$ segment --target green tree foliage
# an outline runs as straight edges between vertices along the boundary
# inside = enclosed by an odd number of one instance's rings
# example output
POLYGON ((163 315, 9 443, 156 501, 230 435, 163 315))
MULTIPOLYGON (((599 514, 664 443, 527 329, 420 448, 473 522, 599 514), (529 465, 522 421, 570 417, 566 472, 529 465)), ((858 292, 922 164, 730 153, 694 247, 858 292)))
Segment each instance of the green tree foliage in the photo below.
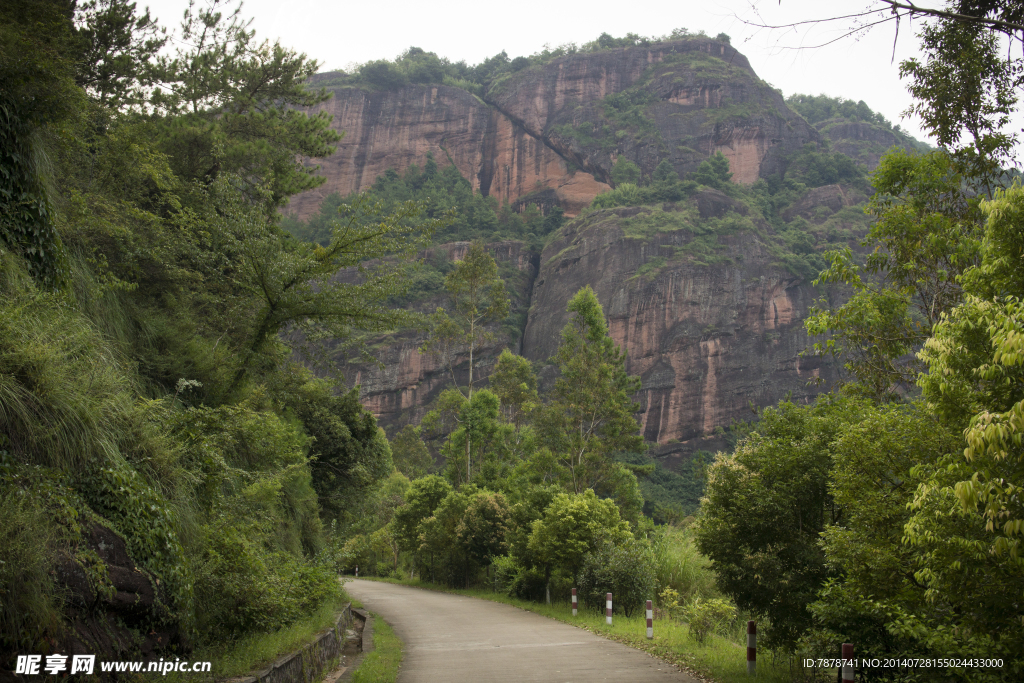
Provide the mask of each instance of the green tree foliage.
POLYGON ((657 591, 657 580, 652 549, 646 541, 633 538, 625 538, 617 541, 606 541, 595 551, 587 555, 578 575, 579 593, 587 606, 596 609, 604 606, 607 592, 613 593, 613 607, 629 617, 643 610, 646 600, 653 599, 657 591))
POLYGON ((503 494, 482 491, 471 499, 460 523, 456 530, 456 540, 465 547, 471 559, 480 566, 489 566, 495 558, 507 553, 510 518, 509 506, 503 494))
POLYGON ((89 0, 77 8, 79 26, 75 34, 80 53, 76 66, 75 81, 101 105, 119 109, 128 106, 140 106, 146 99, 146 88, 153 84, 155 76, 153 68, 157 54, 167 43, 166 32, 150 17, 148 9, 141 15, 137 14, 136 3, 125 0, 89 0))
POLYGON ((862 413, 866 405, 850 400, 834 403, 823 401, 812 407, 800 407, 788 402, 764 411, 754 433, 739 443, 733 455, 720 455, 708 470, 706 489, 696 530, 697 547, 711 559, 720 589, 734 599, 740 608, 768 618, 769 624, 764 631, 766 645, 791 649, 811 624, 811 615, 806 609, 830 573, 818 537, 827 527, 841 522, 843 513, 828 489, 832 462, 831 442, 862 413))
POLYGON ((691 179, 699 184, 716 189, 722 190, 731 178, 732 174, 729 170, 729 163, 727 158, 719 151, 707 160, 701 162, 696 171, 691 174, 691 179))
POLYGON ((433 469, 434 463, 429 451, 420 436, 421 428, 406 424, 390 441, 393 462, 397 470, 412 480, 426 476, 433 469))
POLYGON ((624 156, 620 155, 617 160, 611 171, 611 176, 614 186, 618 186, 625 183, 639 184, 641 177, 641 173, 639 167, 624 156))
POLYGON ((493 340, 494 336, 487 325, 504 319, 508 314, 509 302, 504 283, 498 274, 498 266, 481 243, 473 243, 445 280, 445 288, 451 300, 451 312, 439 308, 435 314, 431 333, 423 349, 440 357, 454 377, 456 355, 464 350, 468 353, 468 379, 466 393, 468 399, 472 398, 474 379, 474 352, 484 343, 493 340))
POLYGON ((638 408, 631 398, 640 388, 639 378, 626 375, 624 354, 609 336, 602 308, 593 291, 588 285, 572 298, 566 308, 573 316, 563 330, 561 343, 554 358, 561 374, 547 397, 538 425, 542 443, 554 454, 565 471, 569 490, 579 494, 608 480, 619 468, 612 460, 612 454, 618 451, 641 451, 643 443, 634 414, 638 408))
POLYGON ((241 17, 241 5, 230 9, 226 0, 215 0, 202 9, 191 2, 184 15, 174 54, 156 59, 156 85, 148 103, 153 113, 151 121, 159 148, 170 157, 172 169, 182 180, 208 182, 227 172, 237 177, 250 201, 265 202, 268 211, 283 204, 289 196, 321 185, 325 178, 316 175, 317 166, 303 165, 300 157, 317 158, 328 156, 341 136, 330 128, 330 116, 324 112, 312 115, 300 111, 329 99, 325 91, 310 92, 303 83, 316 72, 319 64, 276 43, 254 41, 255 33, 241 17))
POLYGON ((373 415, 364 410, 359 402, 358 388, 341 395, 333 395, 328 388, 318 382, 309 382, 295 398, 295 410, 306 431, 313 439, 309 449, 313 484, 323 510, 332 517, 345 517, 347 504, 365 494, 368 489, 391 474, 393 467, 390 447, 382 430, 378 428, 373 415))
POLYGON ((559 493, 547 506, 541 518, 533 522, 528 542, 528 549, 535 561, 549 573, 553 570, 561 570, 571 578, 577 577, 585 562, 587 555, 598 550, 604 542, 619 543, 632 538, 628 523, 620 518, 619 510, 612 501, 598 498, 591 489, 578 494, 559 493))
MULTIPOLYGON (((962 22, 950 16, 924 24, 920 36, 924 59, 912 58, 900 63, 900 75, 910 79, 909 90, 917 101, 909 110, 921 117, 924 125, 942 148, 950 151, 959 173, 974 180, 991 197, 1002 174, 1001 163, 1010 159, 1017 135, 1005 131, 1020 96, 1022 61, 1004 51, 999 33, 1008 31, 983 22, 962 22)), ((963 9, 967 16, 988 16, 1020 25, 1020 11, 1013 3, 951 2, 954 10, 963 9)), ((1020 40, 1020 29, 1009 31, 1010 39, 1020 40)))
POLYGON ((0 81, 4 84, 0 92, 0 244, 25 260, 33 277, 43 286, 51 289, 65 285, 69 274, 64 246, 55 226, 51 196, 52 180, 47 177, 55 140, 68 133, 75 109, 84 104, 84 98, 73 82, 74 55, 68 46, 74 41, 72 28, 57 4, 19 0, 0 7, 0 81))
POLYGON ((863 266, 857 265, 850 248, 827 253, 831 266, 820 274, 817 283, 842 283, 853 288, 853 297, 839 307, 814 311, 805 324, 812 335, 831 335, 825 341, 814 344, 818 353, 842 354, 851 377, 869 393, 880 398, 889 398, 912 387, 922 367, 910 354, 924 342, 943 315, 959 303, 963 297, 959 276, 977 262, 981 233, 981 215, 978 209, 979 198, 965 188, 963 177, 955 171, 951 158, 940 151, 922 155, 894 148, 883 159, 871 178, 878 190, 867 209, 877 217, 863 243, 872 249, 863 266))
MULTIPOLYGON (((432 153, 428 152, 427 161, 422 169, 414 164, 401 173, 391 168, 377 178, 372 186, 364 192, 343 197, 332 193, 323 201, 318 212, 305 222, 286 217, 282 222, 283 227, 298 238, 326 246, 339 219, 338 211, 340 206, 362 202, 369 206, 379 202, 385 212, 390 212, 409 201, 415 201, 426 208, 419 221, 411 220, 409 224, 418 225, 437 218, 450 216, 450 221, 435 227, 432 244, 440 244, 461 241, 493 241, 513 239, 526 241, 538 248, 543 238, 560 227, 562 220, 562 210, 556 207, 543 213, 527 201, 522 213, 513 210, 507 205, 499 206, 493 197, 485 197, 473 190, 472 186, 453 164, 437 165, 432 153)), ((426 268, 412 271, 411 277, 420 279, 423 287, 435 284, 434 279, 443 280, 446 271, 428 263, 426 268)))
POLYGON ((879 656, 915 653, 938 656, 933 645, 908 633, 899 624, 901 613, 916 613, 938 625, 949 612, 949 603, 926 600, 925 587, 914 574, 920 567, 914 548, 903 542, 906 524, 913 514, 908 505, 913 499, 918 469, 933 467, 958 449, 960 439, 921 405, 886 404, 865 410, 860 421, 847 425, 832 444, 832 469, 827 486, 836 506, 843 511, 841 523, 827 527, 822 533, 821 545, 831 576, 809 608, 814 618, 818 642, 855 642, 879 656))
MULTIPOLYGON (((965 449, 926 471, 913 501, 914 516, 907 526, 907 537, 923 566, 917 573, 932 599, 950 601, 965 620, 963 626, 978 643, 1013 658, 1017 671, 1024 660, 1016 644, 1000 637, 1017 619, 1008 603, 993 602, 995 594, 1022 595, 1020 538, 1024 525, 1019 493, 1024 475, 1022 445, 1021 342, 1022 334, 1020 258, 1024 250, 1020 228, 1024 214, 1024 191, 1016 186, 981 206, 987 218, 979 264, 964 274, 965 300, 941 320, 919 354, 929 368, 920 381, 925 399, 943 421, 966 436, 965 449), (961 613, 965 605, 973 603, 988 605, 961 613)), ((932 635, 941 644, 941 631, 932 635)))
POLYGON ((418 527, 423 520, 431 517, 437 507, 452 491, 451 485, 442 478, 436 475, 430 475, 413 481, 406 495, 406 503, 395 512, 395 532, 403 548, 410 551, 418 549, 420 544, 418 527))
MULTIPOLYGON (((182 635, 180 644, 208 645, 286 626, 337 597, 334 544, 321 522, 321 504, 371 525, 388 524, 403 477, 393 473, 386 441, 355 395, 316 380, 292 358, 281 332, 315 341, 318 330, 351 338, 361 326, 389 325, 400 319, 385 303, 399 294, 398 277, 362 265, 392 246, 407 247, 432 226, 407 212, 389 218, 356 208, 357 220, 332 232, 325 246, 298 243, 278 229, 271 209, 312 181, 297 156, 331 151, 326 119, 309 118, 295 108, 323 99, 302 85, 315 66, 277 45, 259 44, 236 14, 223 16, 219 5, 189 12, 178 53, 155 58, 162 32, 131 3, 102 0, 77 6, 38 0, 21 0, 0 5, 0 240, 0 506, 23 509, 0 529, 0 569, 27 563, 21 579, 0 570, 0 668, 17 648, 52 648, 73 619, 92 619, 75 600, 61 601, 66 562, 95 582, 97 615, 113 629, 103 656, 132 658, 136 642, 112 615, 112 585, 93 544, 97 528, 122 537, 133 565, 154 586, 155 606, 137 605, 139 624, 182 635), (23 524, 41 544, 37 553, 19 555, 24 541, 8 524, 23 524), (24 601, 10 602, 11 591, 23 591, 24 601), (37 590, 23 584, 44 576, 37 590)), ((376 548, 389 545, 384 532, 372 540, 376 548)))

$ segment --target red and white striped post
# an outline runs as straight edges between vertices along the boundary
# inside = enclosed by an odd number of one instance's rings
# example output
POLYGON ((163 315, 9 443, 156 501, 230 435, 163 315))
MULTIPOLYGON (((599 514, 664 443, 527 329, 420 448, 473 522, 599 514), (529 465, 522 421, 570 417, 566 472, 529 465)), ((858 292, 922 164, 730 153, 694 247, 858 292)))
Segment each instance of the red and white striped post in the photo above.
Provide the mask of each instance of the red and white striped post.
POLYGON ((612 593, 606 593, 606 625, 612 625, 612 593))
POLYGON ((747 666, 748 676, 756 676, 756 625, 755 621, 751 620, 747 622, 747 666))
POLYGON ((358 566, 355 566, 355 577, 358 578, 358 566))
POLYGON ((646 600, 646 633, 647 639, 653 639, 653 608, 651 600, 646 600))
POLYGON ((578 605, 577 600, 577 589, 572 587, 572 594, 571 598, 572 606, 572 614, 575 618, 577 615, 577 609, 578 605))
POLYGON ((854 683, 853 649, 853 645, 845 642, 842 646, 842 679, 843 683, 854 683))

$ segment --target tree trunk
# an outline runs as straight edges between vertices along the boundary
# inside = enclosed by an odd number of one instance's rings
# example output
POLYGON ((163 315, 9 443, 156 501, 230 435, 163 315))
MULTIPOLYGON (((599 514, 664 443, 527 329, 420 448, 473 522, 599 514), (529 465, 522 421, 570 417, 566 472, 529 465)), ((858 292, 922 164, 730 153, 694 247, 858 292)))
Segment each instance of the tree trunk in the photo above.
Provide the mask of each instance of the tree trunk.
MULTIPOLYGON (((467 425, 466 438, 467 479, 467 483, 471 483, 471 434, 469 430, 470 425, 467 425)), ((469 364, 469 372, 468 399, 471 400, 473 383, 473 355, 474 347, 472 339, 470 343, 469 364)), ((471 336, 473 333, 473 329, 471 324, 471 336)))

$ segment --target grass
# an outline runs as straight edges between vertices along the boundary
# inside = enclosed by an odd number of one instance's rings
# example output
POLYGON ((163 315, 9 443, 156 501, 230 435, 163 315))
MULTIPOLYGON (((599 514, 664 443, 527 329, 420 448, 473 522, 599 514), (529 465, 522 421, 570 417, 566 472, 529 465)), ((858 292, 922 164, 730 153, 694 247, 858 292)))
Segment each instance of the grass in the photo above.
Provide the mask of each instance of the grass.
POLYGON ((368 653, 353 672, 351 679, 352 683, 393 683, 396 679, 403 655, 402 650, 402 644, 390 626, 379 615, 373 614, 373 650, 368 653))
POLYGON ((194 652, 191 656, 193 661, 209 661, 213 663, 213 676, 217 679, 246 675, 263 668, 282 656, 299 649, 313 640, 316 635, 333 626, 342 607, 351 600, 343 591, 341 597, 327 602, 306 618, 274 632, 250 635, 226 645, 205 647, 194 652))
MULTIPOLYGON (((709 636, 703 647, 690 638, 687 624, 661 619, 654 622, 654 640, 646 640, 646 626, 644 614, 640 613, 628 618, 620 614, 615 615, 612 626, 606 626, 603 613, 581 609, 578 617, 573 617, 569 602, 548 605, 514 598, 484 589, 450 589, 417 579, 386 579, 374 578, 374 580, 484 599, 517 607, 563 622, 644 651, 687 670, 702 678, 721 683, 749 683, 750 679, 747 675, 745 641, 740 642, 740 631, 745 625, 736 624, 735 633, 709 636)), ((757 680, 761 682, 787 683, 793 680, 793 663, 787 658, 766 658, 763 654, 759 660, 757 680)))

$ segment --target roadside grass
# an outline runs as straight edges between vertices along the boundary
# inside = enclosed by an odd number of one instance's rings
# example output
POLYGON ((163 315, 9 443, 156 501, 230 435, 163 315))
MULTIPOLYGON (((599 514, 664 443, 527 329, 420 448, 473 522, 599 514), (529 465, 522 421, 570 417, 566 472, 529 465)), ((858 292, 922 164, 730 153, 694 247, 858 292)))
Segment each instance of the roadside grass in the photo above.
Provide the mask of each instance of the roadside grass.
MULTIPOLYGON (((303 619, 274 632, 250 635, 237 641, 217 646, 208 646, 193 652, 190 656, 192 661, 212 661, 211 679, 221 679, 247 675, 263 668, 280 657, 298 649, 312 641, 316 635, 331 627, 341 610, 348 601, 354 603, 343 590, 337 599, 327 601, 315 612, 303 619)), ((189 674, 188 680, 195 682, 195 674, 189 674)))
MULTIPOLYGON (((647 652, 684 669, 700 678, 718 683, 750 683, 746 668, 745 623, 742 627, 744 641, 740 641, 740 628, 730 637, 710 635, 703 646, 690 637, 687 624, 666 619, 654 621, 654 640, 647 640, 645 616, 643 612, 627 617, 620 613, 614 614, 612 626, 606 626, 604 612, 584 609, 581 604, 577 617, 573 617, 569 601, 549 605, 514 598, 486 589, 452 589, 416 579, 402 579, 366 577, 368 579, 484 599, 520 608, 569 624, 647 652)), ((787 683, 807 674, 787 656, 774 657, 760 650, 757 665, 757 681, 771 683, 787 683)))
POLYGON ((367 653, 357 668, 352 672, 351 683, 395 683, 403 656, 401 642, 392 629, 379 615, 371 613, 373 618, 373 631, 372 636, 373 650, 367 653))

